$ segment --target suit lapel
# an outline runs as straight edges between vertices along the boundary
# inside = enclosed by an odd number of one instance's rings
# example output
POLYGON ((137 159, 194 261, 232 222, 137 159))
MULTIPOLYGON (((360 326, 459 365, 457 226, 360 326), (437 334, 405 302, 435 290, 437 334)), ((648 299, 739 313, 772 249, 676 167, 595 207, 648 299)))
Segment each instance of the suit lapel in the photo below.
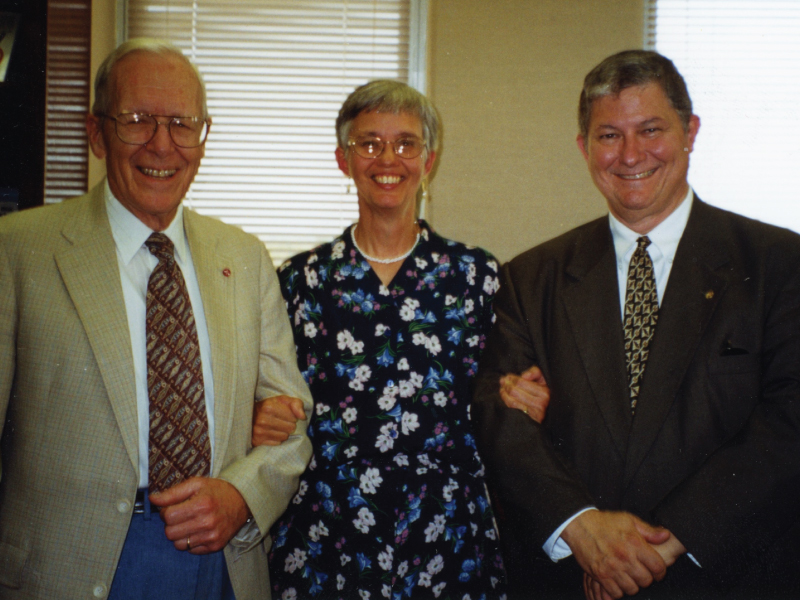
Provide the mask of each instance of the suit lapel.
POLYGON ((629 444, 630 449, 626 464, 625 485, 629 484, 661 431, 665 420, 677 397, 681 383, 690 364, 696 348, 728 284, 727 280, 715 271, 729 260, 724 241, 717 239, 713 223, 708 222, 706 206, 696 199, 684 233, 679 244, 662 303, 633 423, 629 444))
POLYGON ((616 258, 607 218, 600 218, 588 229, 587 235, 579 240, 574 254, 566 266, 566 273, 574 282, 565 287, 562 298, 579 354, 592 389, 594 398, 620 456, 625 456, 631 418, 626 400, 628 393, 616 266, 616 258))
POLYGON ((203 223, 196 213, 184 208, 184 225, 200 290, 210 341, 214 391, 214 450, 215 456, 212 476, 217 476, 222 467, 233 422, 237 363, 236 348, 235 265, 228 255, 219 247, 219 240, 203 223))
POLYGON ((138 474, 138 425, 133 360, 125 304, 120 279, 116 250, 104 204, 103 185, 99 184, 91 191, 91 199, 84 214, 73 219, 64 226, 62 234, 70 244, 56 253, 55 258, 59 271, 83 326, 96 360, 127 451, 138 474))

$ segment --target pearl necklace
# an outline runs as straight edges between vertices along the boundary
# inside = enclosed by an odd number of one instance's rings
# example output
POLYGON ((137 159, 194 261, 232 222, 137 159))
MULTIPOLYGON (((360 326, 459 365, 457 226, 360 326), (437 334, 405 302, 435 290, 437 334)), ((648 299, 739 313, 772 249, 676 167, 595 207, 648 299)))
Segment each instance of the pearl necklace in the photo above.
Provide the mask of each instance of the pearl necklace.
POLYGON ((411 248, 408 251, 401 255, 393 258, 384 259, 373 257, 362 250, 356 242, 355 233, 358 223, 353 225, 351 232, 351 239, 355 247, 368 261, 383 264, 391 264, 402 260, 408 257, 416 247, 419 241, 420 237, 419 231, 417 232, 415 241, 411 248))

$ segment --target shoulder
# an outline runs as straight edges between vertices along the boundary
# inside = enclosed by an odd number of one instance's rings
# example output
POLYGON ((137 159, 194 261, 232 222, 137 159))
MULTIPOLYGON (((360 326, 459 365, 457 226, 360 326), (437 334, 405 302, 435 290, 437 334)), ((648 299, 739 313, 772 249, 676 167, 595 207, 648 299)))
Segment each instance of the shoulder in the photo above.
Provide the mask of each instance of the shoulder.
POLYGON ((431 254, 447 254, 452 262, 471 263, 479 270, 487 269, 496 273, 499 269, 499 262, 493 254, 486 250, 480 247, 471 245, 444 237, 435 232, 426 222, 420 221, 423 230, 422 235, 426 237, 430 250, 431 254))
POLYGON ((260 248, 264 244, 254 235, 243 231, 240 227, 228 224, 214 217, 203 215, 184 206, 184 221, 187 226, 187 230, 197 234, 202 239, 224 239, 227 249, 236 248, 260 248))

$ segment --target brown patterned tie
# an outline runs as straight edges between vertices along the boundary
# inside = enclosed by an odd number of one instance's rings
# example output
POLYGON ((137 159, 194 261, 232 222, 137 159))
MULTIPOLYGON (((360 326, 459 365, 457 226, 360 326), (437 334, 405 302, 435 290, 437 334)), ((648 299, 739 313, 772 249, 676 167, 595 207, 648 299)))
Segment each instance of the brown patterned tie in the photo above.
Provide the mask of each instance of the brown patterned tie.
POLYGON ((651 242, 647 236, 637 238, 637 247, 632 256, 630 263, 626 289, 624 327, 625 352, 631 404, 631 412, 635 411, 641 384, 649 352, 649 346, 654 333, 658 315, 658 299, 652 261, 646 249, 651 242))
POLYGON ((193 312, 182 273, 174 258, 174 245, 164 234, 153 233, 145 243, 150 252, 159 260, 149 279, 146 301, 147 365, 150 415, 149 454, 149 490, 153 492, 164 490, 192 476, 208 476, 211 456, 200 351, 193 312))

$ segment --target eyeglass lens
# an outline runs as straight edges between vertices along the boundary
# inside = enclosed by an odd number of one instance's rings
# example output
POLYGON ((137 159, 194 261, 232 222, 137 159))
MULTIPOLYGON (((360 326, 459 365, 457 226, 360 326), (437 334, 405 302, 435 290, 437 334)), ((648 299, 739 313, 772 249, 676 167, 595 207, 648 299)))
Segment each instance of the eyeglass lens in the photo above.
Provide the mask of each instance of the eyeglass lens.
MULTIPOLYGON (((123 142, 131 144, 147 144, 155 137, 159 123, 155 116, 146 115, 132 114, 119 115, 116 119, 116 133, 123 142)), ((173 117, 166 123, 160 123, 167 128, 170 136, 176 146, 188 148, 200 146, 205 142, 208 132, 207 121, 196 117, 173 117)))

